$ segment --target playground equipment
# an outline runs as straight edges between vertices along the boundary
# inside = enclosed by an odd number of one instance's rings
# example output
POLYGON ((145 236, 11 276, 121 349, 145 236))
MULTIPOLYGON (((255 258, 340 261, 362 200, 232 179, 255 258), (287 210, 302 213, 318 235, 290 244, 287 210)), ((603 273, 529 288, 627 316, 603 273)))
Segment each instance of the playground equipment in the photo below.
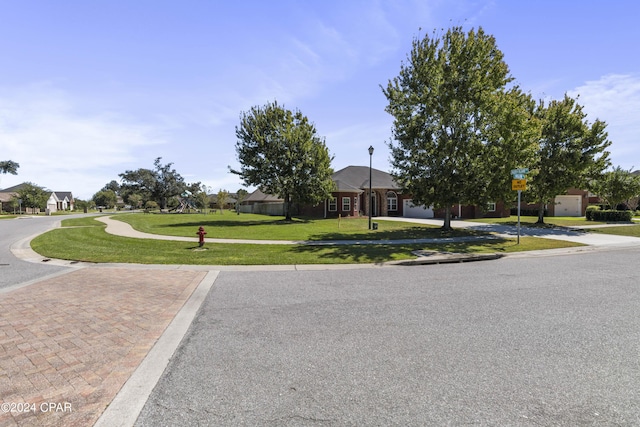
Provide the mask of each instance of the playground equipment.
POLYGON ((196 210, 198 209, 196 205, 191 192, 185 190, 178 199, 180 205, 173 209, 177 213, 182 213, 190 211, 191 209, 196 210))

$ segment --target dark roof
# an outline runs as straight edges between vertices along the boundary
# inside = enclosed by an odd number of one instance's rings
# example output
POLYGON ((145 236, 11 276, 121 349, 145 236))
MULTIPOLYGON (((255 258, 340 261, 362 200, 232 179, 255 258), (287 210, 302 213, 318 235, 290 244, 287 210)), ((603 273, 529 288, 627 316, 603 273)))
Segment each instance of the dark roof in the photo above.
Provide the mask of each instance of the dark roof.
MULTIPOLYGON (((364 189, 369 189, 369 167, 363 166, 348 166, 334 173, 332 176, 333 181, 342 183, 355 188, 364 189)), ((371 170, 372 180, 372 188, 377 189, 400 189, 400 186, 395 183, 391 174, 383 171, 372 168, 371 170)))
POLYGON ((243 201, 243 202, 283 202, 284 200, 276 196, 263 193, 263 192, 257 189, 247 196, 243 201))
POLYGON ((73 199, 72 192, 67 192, 56 191, 52 192, 55 193, 57 198, 62 201, 65 197, 70 201, 74 200, 73 199))
POLYGON ((26 184, 27 183, 22 183, 11 187, 0 190, 0 192, 6 193, 13 192, 17 192, 21 190, 26 184))
POLYGON ((361 193, 364 191, 360 189, 345 182, 341 180, 334 180, 336 187, 335 191, 342 192, 346 192, 361 193))

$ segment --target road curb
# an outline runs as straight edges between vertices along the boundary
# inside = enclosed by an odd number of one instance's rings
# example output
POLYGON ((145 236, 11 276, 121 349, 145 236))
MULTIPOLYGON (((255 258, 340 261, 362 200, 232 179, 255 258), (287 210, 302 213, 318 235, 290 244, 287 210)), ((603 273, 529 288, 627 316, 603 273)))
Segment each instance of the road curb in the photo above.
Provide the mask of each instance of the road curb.
POLYGON ((486 254, 476 254, 470 253, 468 254, 452 253, 446 254, 439 254, 422 256, 418 256, 418 258, 411 260, 394 261, 386 263, 392 265, 406 266, 440 264, 453 263, 473 262, 477 261, 494 260, 504 257, 504 255, 496 253, 486 254))

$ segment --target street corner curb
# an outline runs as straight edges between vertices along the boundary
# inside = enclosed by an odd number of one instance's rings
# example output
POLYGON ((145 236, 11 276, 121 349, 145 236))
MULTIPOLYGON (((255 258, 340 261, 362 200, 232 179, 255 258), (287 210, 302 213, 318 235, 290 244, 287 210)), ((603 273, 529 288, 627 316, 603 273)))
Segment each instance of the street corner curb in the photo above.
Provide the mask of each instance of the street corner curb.
POLYGON ((427 252, 421 251, 415 254, 419 256, 416 259, 393 262, 393 265, 406 266, 422 265, 469 262, 491 260, 495 260, 504 257, 504 254, 494 253, 485 254, 465 253, 453 253, 427 252))

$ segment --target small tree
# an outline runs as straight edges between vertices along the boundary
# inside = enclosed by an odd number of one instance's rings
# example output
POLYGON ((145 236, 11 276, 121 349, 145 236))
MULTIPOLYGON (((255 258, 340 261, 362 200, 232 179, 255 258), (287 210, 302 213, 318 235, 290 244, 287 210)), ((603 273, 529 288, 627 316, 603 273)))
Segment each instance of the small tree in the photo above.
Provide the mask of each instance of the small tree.
POLYGON ((141 195, 133 193, 134 194, 129 194, 127 198, 127 202, 135 209, 139 209, 142 205, 142 203, 143 199, 141 195))
POLYGON ((242 203, 246 198, 248 195, 248 191, 242 188, 237 191, 236 196, 236 211, 237 215, 240 215, 240 207, 242 203))
POLYGON ((206 212, 209 206, 209 196, 210 188, 204 184, 200 186, 199 191, 195 192, 195 198, 197 206, 201 209, 206 212))
POLYGON ((258 186, 266 193, 276 195, 284 199, 286 220, 291 220, 293 203, 305 203, 316 204, 329 197, 334 186, 331 176, 333 172, 330 164, 332 159, 323 139, 318 136, 314 125, 299 111, 292 112, 274 102, 261 107, 252 107, 250 111, 242 113, 240 125, 236 127, 236 153, 241 166, 240 170, 230 170, 241 177, 247 186, 253 185, 258 186))
POLYGON ((154 209, 158 209, 159 207, 158 203, 154 201, 150 200, 145 203, 145 209, 151 210, 154 209))
POLYGON ((217 194, 217 204, 221 212, 222 215, 226 204, 229 197, 229 192, 225 190, 220 190, 217 194))
POLYGON ((629 210, 635 210, 637 206, 636 200, 640 193, 640 176, 634 175, 629 171, 625 170, 618 166, 611 171, 606 172, 598 179, 594 182, 592 190, 603 201, 610 206, 611 209, 617 209, 617 206, 624 203, 629 210))
POLYGON ((86 209, 87 211, 90 207, 92 203, 95 207, 95 203, 83 200, 79 199, 75 199, 75 205, 76 209, 84 211, 86 209))

